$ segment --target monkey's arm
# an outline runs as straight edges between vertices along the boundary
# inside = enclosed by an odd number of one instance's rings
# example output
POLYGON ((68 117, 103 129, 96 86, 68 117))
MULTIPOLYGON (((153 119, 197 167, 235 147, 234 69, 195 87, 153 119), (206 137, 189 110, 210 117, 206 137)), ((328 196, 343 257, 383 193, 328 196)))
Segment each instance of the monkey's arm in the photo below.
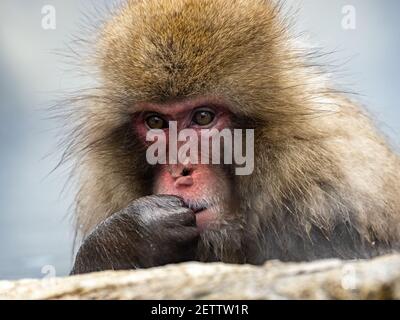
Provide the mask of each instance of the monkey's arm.
POLYGON ((183 201, 173 196, 151 196, 138 199, 125 209, 115 214, 104 221, 85 239, 77 254, 71 274, 76 274, 107 270, 116 270, 138 268, 144 268, 192 260, 195 256, 195 250, 198 239, 199 232, 196 227, 195 214, 189 208, 185 207, 183 201))

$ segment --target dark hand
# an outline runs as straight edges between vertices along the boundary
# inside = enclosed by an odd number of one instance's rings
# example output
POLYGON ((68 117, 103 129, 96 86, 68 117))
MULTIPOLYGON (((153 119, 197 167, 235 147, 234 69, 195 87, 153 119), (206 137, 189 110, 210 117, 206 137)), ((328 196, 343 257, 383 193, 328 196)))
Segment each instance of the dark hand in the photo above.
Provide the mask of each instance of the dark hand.
POLYGON ((159 195, 141 198, 135 201, 128 207, 105 220, 85 239, 77 254, 71 274, 75 274, 114 269, 115 270, 122 269, 145 268, 193 260, 195 256, 196 247, 199 236, 199 232, 196 226, 196 220, 194 212, 185 206, 182 200, 174 196, 159 195))

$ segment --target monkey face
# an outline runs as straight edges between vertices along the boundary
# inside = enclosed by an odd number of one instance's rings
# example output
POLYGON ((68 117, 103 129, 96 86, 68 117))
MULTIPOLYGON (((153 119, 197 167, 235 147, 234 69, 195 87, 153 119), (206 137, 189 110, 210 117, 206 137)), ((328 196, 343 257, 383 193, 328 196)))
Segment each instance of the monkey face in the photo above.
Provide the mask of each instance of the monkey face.
POLYGON ((221 156, 224 151, 222 145, 213 151, 212 134, 205 135, 206 132, 217 134, 223 130, 230 130, 232 126, 232 114, 225 105, 215 99, 207 98, 181 100, 169 103, 158 104, 154 103, 141 103, 136 106, 136 111, 132 117, 132 124, 134 132, 144 146, 150 147, 147 137, 151 131, 162 133, 158 138, 164 145, 164 160, 154 166, 152 192, 154 194, 179 196, 196 214, 196 222, 199 229, 216 228, 228 212, 226 212, 231 202, 231 195, 229 171, 222 161, 221 156), (212 163, 215 153, 221 153, 217 156, 218 166, 212 163), (187 135, 182 140, 181 135, 186 132, 187 135), (176 132, 171 132, 173 128, 176 132))

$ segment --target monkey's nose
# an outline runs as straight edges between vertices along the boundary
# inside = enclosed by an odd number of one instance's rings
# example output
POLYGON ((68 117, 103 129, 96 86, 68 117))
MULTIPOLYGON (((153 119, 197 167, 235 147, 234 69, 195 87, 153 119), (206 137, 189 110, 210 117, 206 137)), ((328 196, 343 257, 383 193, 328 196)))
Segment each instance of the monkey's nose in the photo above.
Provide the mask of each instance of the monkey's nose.
POLYGON ((172 176, 175 180, 174 185, 176 188, 179 187, 188 187, 193 185, 194 183, 192 175, 192 168, 190 168, 186 166, 179 166, 175 167, 174 167, 171 173, 172 176))

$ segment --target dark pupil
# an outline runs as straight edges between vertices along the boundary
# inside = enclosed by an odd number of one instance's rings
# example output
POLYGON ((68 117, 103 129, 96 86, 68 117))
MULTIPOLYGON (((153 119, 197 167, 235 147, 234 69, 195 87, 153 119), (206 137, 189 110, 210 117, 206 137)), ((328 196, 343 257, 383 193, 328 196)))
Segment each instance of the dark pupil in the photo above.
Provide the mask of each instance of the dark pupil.
POLYGON ((148 126, 152 129, 162 129, 164 126, 164 120, 161 118, 157 116, 152 116, 148 118, 147 121, 148 126))
POLYGON ((211 112, 205 111, 199 111, 201 112, 197 112, 195 116, 195 122, 200 125, 206 125, 212 122, 213 118, 213 114, 211 112))

